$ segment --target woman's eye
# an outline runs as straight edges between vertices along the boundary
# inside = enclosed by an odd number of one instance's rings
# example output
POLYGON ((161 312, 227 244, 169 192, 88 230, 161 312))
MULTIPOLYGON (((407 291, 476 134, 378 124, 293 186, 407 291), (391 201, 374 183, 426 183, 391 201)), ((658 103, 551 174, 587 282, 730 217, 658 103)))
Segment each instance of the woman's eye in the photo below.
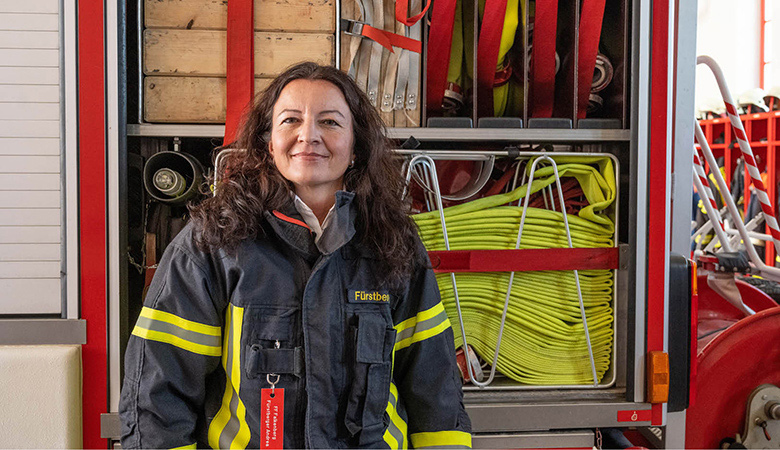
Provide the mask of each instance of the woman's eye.
POLYGON ((298 119, 295 117, 288 117, 282 120, 283 125, 284 124, 289 124, 297 122, 298 119))
POLYGON ((321 122, 324 124, 330 126, 339 126, 339 123, 336 121, 332 119, 326 119, 321 122))

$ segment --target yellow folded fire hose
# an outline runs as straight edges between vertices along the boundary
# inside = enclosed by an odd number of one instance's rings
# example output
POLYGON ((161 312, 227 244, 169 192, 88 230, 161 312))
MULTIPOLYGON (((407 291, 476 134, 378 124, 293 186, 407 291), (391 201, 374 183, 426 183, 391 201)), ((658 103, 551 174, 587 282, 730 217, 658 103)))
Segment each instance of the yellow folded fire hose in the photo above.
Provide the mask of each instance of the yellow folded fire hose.
MULTIPOLYGON (((573 271, 534 271, 515 273, 497 367, 502 374, 521 383, 536 385, 587 385, 593 382, 586 338, 582 322, 573 271)), ((451 250, 514 249, 523 206, 505 206, 523 198, 529 190, 531 194, 556 182, 552 167, 537 168, 532 187, 523 185, 508 193, 483 198, 448 208, 444 212, 451 250)), ((576 177, 589 204, 576 215, 568 214, 573 247, 614 247, 614 219, 612 206, 616 194, 614 165, 608 156, 555 156, 560 177, 576 177)), ((469 344, 483 360, 492 362, 509 278, 509 272, 456 273, 461 310, 469 344)), ((580 270, 579 276, 598 380, 602 380, 610 365, 613 348, 613 272, 609 270, 580 270)), ((520 248, 564 248, 569 246, 561 212, 528 207, 520 248)), ((413 216, 427 250, 445 250, 438 210, 413 216)), ((463 345, 452 284, 448 273, 436 275, 445 308, 453 325, 456 347, 463 345)))

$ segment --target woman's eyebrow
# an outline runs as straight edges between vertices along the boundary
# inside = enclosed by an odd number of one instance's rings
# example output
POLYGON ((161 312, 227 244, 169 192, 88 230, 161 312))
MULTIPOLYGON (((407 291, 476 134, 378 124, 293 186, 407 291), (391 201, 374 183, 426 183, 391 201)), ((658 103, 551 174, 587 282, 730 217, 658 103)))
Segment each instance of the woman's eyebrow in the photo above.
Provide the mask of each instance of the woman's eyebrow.
POLYGON ((281 110, 277 115, 281 115, 283 113, 288 112, 299 113, 300 115, 301 111, 300 110, 290 109, 283 109, 285 110, 281 110))
POLYGON ((346 117, 340 111, 336 110, 323 110, 325 111, 321 111, 318 115, 322 115, 330 113, 334 113, 337 114, 343 118, 346 117))

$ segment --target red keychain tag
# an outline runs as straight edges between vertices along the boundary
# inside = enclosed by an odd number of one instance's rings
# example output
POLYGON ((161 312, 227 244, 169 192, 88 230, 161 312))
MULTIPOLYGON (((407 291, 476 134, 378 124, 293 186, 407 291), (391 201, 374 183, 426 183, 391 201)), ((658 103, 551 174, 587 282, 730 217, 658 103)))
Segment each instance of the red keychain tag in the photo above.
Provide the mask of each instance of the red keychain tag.
POLYGON ((260 428, 261 436, 260 449, 283 449, 284 419, 284 388, 263 388, 261 391, 261 426, 260 428))

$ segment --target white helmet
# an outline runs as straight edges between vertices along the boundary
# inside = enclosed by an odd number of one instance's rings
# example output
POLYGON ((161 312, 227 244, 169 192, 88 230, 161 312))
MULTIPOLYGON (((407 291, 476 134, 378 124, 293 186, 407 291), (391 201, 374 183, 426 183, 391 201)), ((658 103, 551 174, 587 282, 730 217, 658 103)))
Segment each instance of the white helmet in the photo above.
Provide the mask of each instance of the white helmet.
POLYGON ((762 88, 753 88, 740 95, 737 102, 740 109, 741 109, 740 113, 745 114, 764 112, 770 111, 764 101, 764 97, 766 93, 762 88))
POLYGON ((722 117, 726 113, 726 109, 725 104, 721 98, 717 97, 713 97, 708 99, 701 102, 700 103, 698 108, 700 112, 702 119, 706 119, 722 117))
POLYGON ((770 110, 775 111, 780 110, 780 85, 776 85, 768 90, 767 95, 764 96, 764 101, 767 106, 770 110))

